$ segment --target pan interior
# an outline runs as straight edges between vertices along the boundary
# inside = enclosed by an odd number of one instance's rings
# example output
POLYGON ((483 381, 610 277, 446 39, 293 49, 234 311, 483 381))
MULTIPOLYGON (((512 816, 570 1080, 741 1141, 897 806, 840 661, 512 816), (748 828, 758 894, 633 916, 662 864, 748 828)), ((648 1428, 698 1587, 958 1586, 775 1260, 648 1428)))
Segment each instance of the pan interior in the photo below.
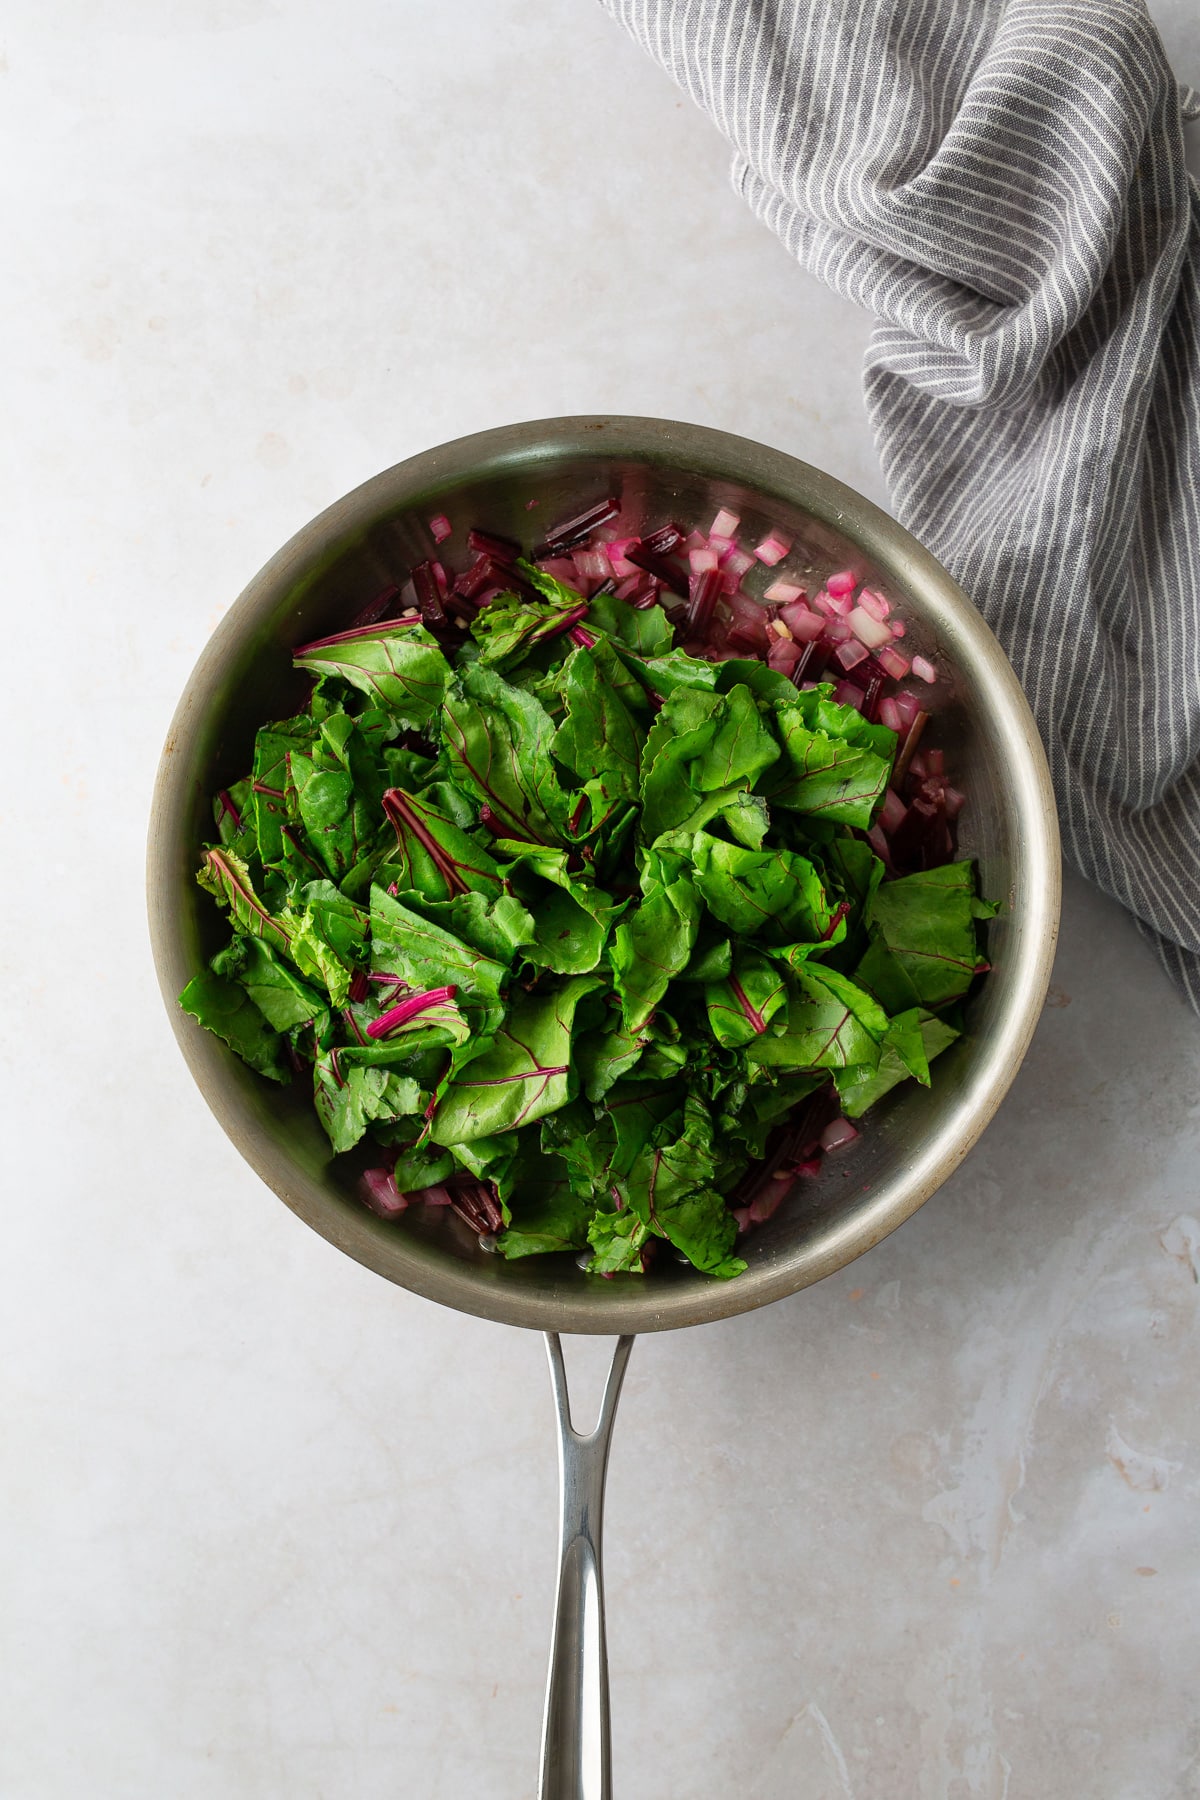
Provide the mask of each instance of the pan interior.
POLYGON ((937 563, 879 509, 807 464, 727 434, 663 421, 607 418, 544 421, 479 434, 399 464, 340 501, 298 533, 245 590, 206 649, 183 695, 164 751, 151 818, 148 903, 158 975, 181 1048, 209 1105, 247 1160, 288 1205, 339 1248, 404 1287, 470 1312, 522 1326, 573 1332, 629 1332, 697 1323, 749 1309, 806 1286, 862 1253, 907 1218, 956 1166, 991 1116, 1018 1068, 1044 998, 1058 916, 1057 836, 1044 756, 1028 709, 1009 664, 974 608, 937 563), (223 938, 219 915, 193 880, 199 843, 210 833, 209 796, 244 774, 257 726, 302 705, 305 687, 290 666, 291 646, 342 629, 367 601, 430 552, 428 518, 441 511, 454 522, 453 557, 470 525, 524 541, 609 493, 620 498, 631 530, 672 520, 706 526, 720 506, 739 514, 748 544, 774 526, 795 540, 794 558, 815 575, 847 565, 890 597, 909 623, 905 650, 922 650, 945 674, 934 692, 939 742, 969 803, 962 819, 961 853, 978 859, 982 891, 1002 908, 988 931, 991 971, 969 1003, 966 1035, 937 1062, 932 1091, 907 1084, 873 1110, 860 1140, 795 1189, 779 1212, 738 1246, 750 1267, 726 1284, 674 1265, 650 1278, 586 1279, 568 1257, 506 1261, 486 1253, 448 1209, 413 1209, 399 1225, 378 1220, 355 1198, 356 1160, 333 1155, 305 1093, 263 1081, 177 1007, 174 996, 223 938))

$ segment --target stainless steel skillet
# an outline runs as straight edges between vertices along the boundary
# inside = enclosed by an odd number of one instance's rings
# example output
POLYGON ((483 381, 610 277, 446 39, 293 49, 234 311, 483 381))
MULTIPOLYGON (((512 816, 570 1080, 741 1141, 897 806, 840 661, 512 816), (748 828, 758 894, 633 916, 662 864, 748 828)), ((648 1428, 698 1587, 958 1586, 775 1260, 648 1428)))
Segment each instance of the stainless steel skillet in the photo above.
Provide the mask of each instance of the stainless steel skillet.
POLYGON ((183 693, 162 756, 151 816, 148 874, 150 926, 159 979, 184 1056, 206 1100, 243 1156, 284 1202, 339 1249, 401 1286, 467 1313, 547 1332, 559 1419, 562 1498, 561 1569, 543 1748, 542 1800, 599 1800, 610 1793, 607 1685, 600 1562, 601 1509, 609 1433, 633 1334, 702 1323, 761 1306, 818 1280, 860 1255, 905 1221, 961 1162, 1001 1102, 1028 1046, 1048 985, 1059 911, 1059 861, 1053 797, 1035 724, 1007 659, 969 600, 935 560, 882 511, 829 476, 782 453, 712 429, 652 419, 597 416, 503 426, 423 453, 373 478, 305 526, 256 576, 214 633, 183 693), (349 1159, 336 1161, 305 1098, 263 1082, 177 1008, 174 998, 215 944, 213 916, 193 877, 211 793, 242 775, 257 726, 299 705, 305 688, 290 666, 291 646, 335 631, 390 579, 428 554, 428 517, 447 513, 460 539, 470 525, 526 539, 533 519, 550 522, 607 493, 620 494, 633 516, 706 523, 721 505, 739 513, 748 532, 778 525, 820 570, 850 565, 902 607, 912 641, 938 666, 939 739, 968 798, 962 849, 979 860, 982 890, 1002 907, 988 934, 992 971, 970 1003, 966 1035, 939 1060, 932 1090, 899 1090, 870 1115, 870 1130, 818 1180, 806 1184, 747 1243, 748 1272, 726 1284, 678 1269, 650 1279, 588 1280, 568 1259, 488 1257, 459 1220, 444 1213, 386 1224, 360 1205, 349 1159), (617 1334, 620 1338, 600 1423, 586 1439, 571 1429, 559 1333, 617 1334))

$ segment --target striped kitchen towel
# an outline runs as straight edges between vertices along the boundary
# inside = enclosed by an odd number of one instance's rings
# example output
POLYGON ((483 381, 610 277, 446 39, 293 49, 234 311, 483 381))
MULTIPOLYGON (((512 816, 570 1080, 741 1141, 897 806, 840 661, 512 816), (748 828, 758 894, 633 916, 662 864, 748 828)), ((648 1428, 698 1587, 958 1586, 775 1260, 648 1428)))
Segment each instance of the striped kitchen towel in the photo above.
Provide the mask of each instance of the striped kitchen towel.
POLYGON ((970 592, 1005 647, 1031 701, 1047 747, 1068 858, 1133 912, 1194 1007, 1200 1000, 1200 199, 1185 167, 1183 119, 1200 111, 1195 95, 1177 88, 1156 30, 1140 0, 601 0, 716 123, 735 148, 734 185, 806 267, 875 315, 865 371, 866 401, 896 513, 970 592))

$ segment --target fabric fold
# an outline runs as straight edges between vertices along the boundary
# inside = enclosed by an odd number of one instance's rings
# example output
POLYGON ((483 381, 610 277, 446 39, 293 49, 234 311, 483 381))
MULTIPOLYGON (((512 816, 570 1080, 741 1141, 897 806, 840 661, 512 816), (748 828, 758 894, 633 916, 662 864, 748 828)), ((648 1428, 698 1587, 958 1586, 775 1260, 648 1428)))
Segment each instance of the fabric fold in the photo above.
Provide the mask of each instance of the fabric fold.
POLYGON ((1014 663, 1046 741, 1068 859, 1133 912, 1173 979, 1200 1010, 1200 197, 1186 170, 1183 121, 1200 110, 1200 96, 1176 83, 1153 22, 1135 0, 655 0, 601 1, 710 116, 734 147, 733 185, 803 265, 876 318, 865 364, 865 400, 897 517, 941 559, 980 607, 1014 663))

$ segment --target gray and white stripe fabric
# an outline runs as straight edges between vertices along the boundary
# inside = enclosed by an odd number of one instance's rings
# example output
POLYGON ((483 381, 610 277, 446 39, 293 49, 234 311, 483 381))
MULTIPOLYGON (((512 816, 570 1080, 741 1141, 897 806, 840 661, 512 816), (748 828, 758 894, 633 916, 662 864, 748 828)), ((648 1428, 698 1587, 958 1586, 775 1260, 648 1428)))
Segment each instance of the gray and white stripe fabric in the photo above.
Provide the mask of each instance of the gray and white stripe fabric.
POLYGON ((735 148, 734 185, 804 266, 875 315, 865 373, 866 400, 897 517, 937 555, 972 596, 1006 648, 1033 706, 1047 747, 1069 859, 1134 913, 1194 1006, 1200 1004, 1200 197, 1185 168, 1183 120, 1198 110, 1195 95, 1177 88, 1153 23, 1135 0, 601 0, 719 127, 735 148))

